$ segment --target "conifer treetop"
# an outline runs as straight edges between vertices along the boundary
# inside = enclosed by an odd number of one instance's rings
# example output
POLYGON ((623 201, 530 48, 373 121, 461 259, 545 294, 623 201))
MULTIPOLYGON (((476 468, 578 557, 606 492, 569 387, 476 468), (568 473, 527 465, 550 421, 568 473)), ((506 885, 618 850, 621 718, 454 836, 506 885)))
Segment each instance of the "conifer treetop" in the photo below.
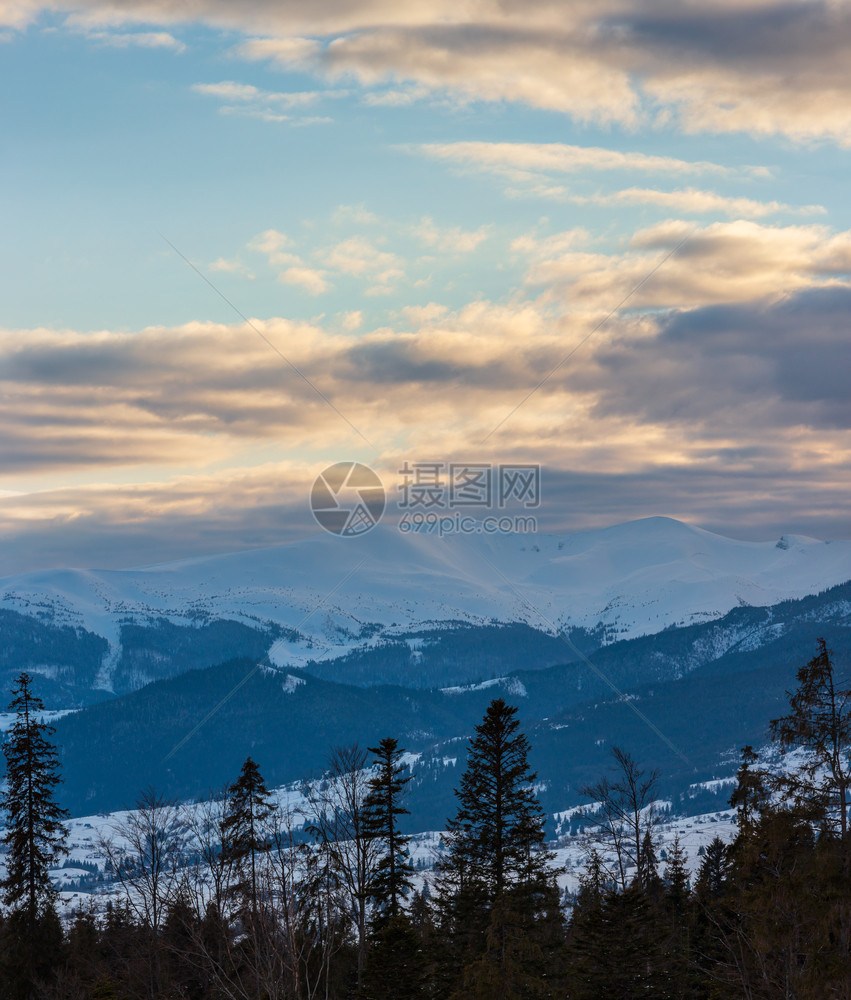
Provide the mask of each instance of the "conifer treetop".
POLYGON ((55 904, 56 892, 49 876, 49 870, 63 850, 68 835, 62 821, 69 816, 55 801, 55 787, 61 783, 58 750, 49 738, 55 731, 38 716, 44 709, 43 703, 31 690, 31 677, 23 671, 17 678, 12 690, 14 696, 8 708, 17 715, 2 750, 6 760, 7 789, 0 799, 0 806, 7 813, 6 830, 1 839, 9 853, 6 877, 0 883, 3 901, 12 911, 22 911, 31 925, 55 904))

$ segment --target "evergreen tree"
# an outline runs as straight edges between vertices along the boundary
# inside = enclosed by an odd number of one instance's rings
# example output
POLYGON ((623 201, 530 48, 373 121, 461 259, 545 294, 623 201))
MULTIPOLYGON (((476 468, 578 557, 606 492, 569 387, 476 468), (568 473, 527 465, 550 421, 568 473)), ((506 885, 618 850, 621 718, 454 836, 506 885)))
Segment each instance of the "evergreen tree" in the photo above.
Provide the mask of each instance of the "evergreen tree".
POLYGON ((838 807, 840 831, 844 840, 848 832, 849 795, 851 788, 851 690, 839 688, 835 680, 832 656, 824 638, 818 638, 818 654, 797 672, 798 688, 794 693, 788 691, 791 711, 788 715, 771 721, 771 735, 783 749, 801 747, 808 751, 807 758, 796 775, 786 775, 781 783, 797 797, 805 800, 816 814, 826 815, 829 809, 838 807))
POLYGON ((0 882, 3 903, 12 912, 4 928, 4 965, 18 995, 28 996, 36 980, 46 974, 61 945, 62 936, 55 910, 56 891, 48 873, 65 846, 67 832, 61 821, 69 815, 55 801, 55 788, 60 783, 58 751, 48 738, 55 730, 40 720, 37 713, 45 711, 41 700, 31 692, 31 676, 21 672, 12 690, 14 697, 8 708, 17 715, 3 749, 6 762, 7 788, 0 803, 7 814, 7 828, 1 839, 8 849, 6 877, 0 882))
POLYGON ((196 949, 200 934, 200 921, 187 896, 181 893, 174 900, 169 909, 161 935, 162 943, 166 953, 166 980, 170 985, 170 993, 185 1000, 201 1000, 210 994, 210 983, 198 968, 196 949))
POLYGON ((748 836, 752 833, 760 814, 770 805, 770 797, 766 784, 766 773, 755 767, 759 762, 759 756, 749 744, 741 749, 741 763, 737 773, 737 785, 730 799, 730 805, 737 810, 737 824, 740 836, 748 836))
POLYGON ((269 793, 257 764, 249 756, 243 765, 238 780, 228 789, 227 812, 222 824, 222 831, 224 839, 223 852, 241 874, 234 889, 248 902, 251 914, 256 919, 258 910, 258 898, 257 855, 268 851, 270 846, 264 827, 273 810, 269 800, 269 793))
POLYGON ((503 699, 494 699, 470 744, 466 770, 456 791, 459 807, 456 817, 449 821, 448 828, 453 837, 448 854, 440 867, 444 870, 459 865, 465 869, 469 880, 481 887, 489 907, 503 900, 508 891, 524 887, 532 894, 553 885, 554 873, 549 864, 553 856, 544 850, 544 816, 533 789, 536 777, 528 763, 529 744, 524 734, 518 732, 517 709, 507 705, 503 699))
MULTIPOLYGON (((552 904, 557 898, 552 854, 544 850, 544 816, 533 790, 535 776, 528 763, 529 740, 518 731, 517 708, 508 706, 502 698, 492 701, 469 746, 467 766, 456 793, 460 805, 456 817, 448 822, 448 848, 438 863, 438 885, 444 932, 453 936, 456 949, 468 952, 461 959, 468 964, 477 961, 486 952, 508 976, 509 964, 531 956, 527 946, 534 944, 536 925, 553 912, 552 904), (522 930, 527 939, 519 951, 513 946, 522 930)), ((511 971, 513 981, 525 981, 525 967, 511 971)), ((535 971, 538 976, 543 972, 538 961, 535 971)), ((486 978, 492 979, 489 967, 486 978)))
POLYGON ((674 912, 681 913, 687 905, 689 894, 689 876, 687 866, 688 857, 679 840, 679 834, 677 834, 668 852, 665 865, 663 878, 666 891, 666 896, 674 912))
POLYGON ((604 906, 604 933, 602 939, 603 947, 600 960, 607 972, 607 995, 620 1000, 634 1000, 664 996, 665 964, 661 951, 661 934, 656 911, 640 883, 636 880, 624 890, 612 892, 606 899, 604 906))
POLYGON ((720 897, 726 889, 731 870, 730 848, 716 835, 707 847, 700 867, 695 885, 696 892, 701 896, 720 897))
POLYGON ((523 1000, 552 996, 542 965, 544 956, 540 943, 517 914, 505 909, 503 903, 497 903, 491 911, 482 954, 465 968, 462 988, 453 995, 453 1000, 523 1000))
POLYGON ((666 969, 669 987, 668 992, 672 998, 692 998, 700 995, 692 960, 694 914, 689 886, 688 859, 677 834, 669 850, 664 870, 663 880, 665 889, 664 912, 666 919, 664 946, 666 953, 666 969))
POLYGON ((668 977, 662 953, 662 938, 658 909, 648 896, 638 878, 621 891, 605 870, 602 859, 596 851, 591 851, 584 875, 580 877, 580 889, 568 933, 568 994, 571 1000, 626 1000, 666 997, 665 987, 668 977))
POLYGON ((645 831, 642 841, 636 878, 646 893, 651 894, 657 894, 661 889, 662 883, 658 873, 658 861, 655 846, 650 828, 645 831))
POLYGON ((583 871, 579 877, 579 889, 573 909, 568 930, 568 952, 570 996, 603 996, 607 980, 604 956, 605 903, 614 886, 599 852, 596 848, 591 848, 583 871))
POLYGON ((369 886, 369 896, 374 905, 373 924, 377 930, 400 914, 402 901, 412 889, 413 868, 411 864, 408 849, 409 838, 400 833, 399 817, 409 813, 402 803, 405 787, 413 776, 404 774, 408 768, 400 762, 404 752, 395 739, 388 737, 381 740, 378 748, 369 748, 369 752, 375 755, 376 774, 370 781, 369 790, 364 806, 364 827, 367 835, 380 843, 382 855, 373 873, 369 886))
POLYGON ((3 1000, 29 1000, 42 994, 44 989, 55 980, 63 955, 63 936, 62 927, 55 907, 49 904, 44 907, 35 920, 31 921, 26 910, 18 910, 12 913, 4 923, 0 940, 0 983, 3 987, 3 1000))
POLYGON ((57 749, 47 738, 55 729, 39 720, 37 713, 45 710, 41 700, 30 691, 30 676, 23 672, 16 680, 9 709, 16 713, 16 720, 3 747, 6 764, 7 791, 3 795, 1 804, 7 815, 7 829, 1 839, 8 849, 7 876, 2 880, 3 902, 13 911, 22 911, 32 924, 44 910, 53 905, 56 893, 49 876, 49 870, 65 846, 67 832, 62 822, 69 814, 54 799, 55 786, 61 782, 57 749))
MULTIPOLYGON (((825 885, 820 885, 814 871, 815 836, 808 818, 794 809, 766 809, 748 836, 741 835, 727 855, 733 864, 724 879, 721 897, 713 901, 712 917, 715 928, 722 931, 726 939, 714 954, 717 975, 728 980, 743 996, 776 997, 823 997, 830 993, 804 990, 804 978, 808 968, 819 971, 829 957, 839 952, 840 941, 829 942, 817 927, 825 910, 825 885), (747 944, 747 948, 736 950, 736 941, 747 944)), ((714 854, 710 844, 705 865, 714 854)))
POLYGON ((416 1000, 424 996, 427 979, 427 966, 420 939, 407 914, 400 912, 387 918, 373 939, 364 972, 362 985, 358 993, 359 1000, 416 1000))

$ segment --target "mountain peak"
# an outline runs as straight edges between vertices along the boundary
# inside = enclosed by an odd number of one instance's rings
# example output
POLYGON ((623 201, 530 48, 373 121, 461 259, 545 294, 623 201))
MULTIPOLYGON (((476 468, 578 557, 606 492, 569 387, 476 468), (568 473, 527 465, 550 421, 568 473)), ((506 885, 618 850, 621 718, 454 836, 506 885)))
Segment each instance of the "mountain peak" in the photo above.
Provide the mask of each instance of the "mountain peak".
POLYGON ((800 536, 785 535, 780 543, 738 541, 662 515, 574 534, 452 535, 440 538, 424 532, 404 533, 388 522, 359 538, 344 539, 322 532, 291 544, 167 563, 136 570, 39 572, 0 580, 0 607, 84 627, 119 649, 123 624, 161 619, 193 626, 218 619, 240 622, 253 629, 274 627, 298 634, 298 641, 278 643, 275 654, 282 665, 345 653, 383 635, 445 623, 525 622, 537 628, 604 627, 619 638, 652 633, 673 624, 718 618, 739 604, 766 605, 814 593, 851 578, 851 541, 822 545, 800 536))

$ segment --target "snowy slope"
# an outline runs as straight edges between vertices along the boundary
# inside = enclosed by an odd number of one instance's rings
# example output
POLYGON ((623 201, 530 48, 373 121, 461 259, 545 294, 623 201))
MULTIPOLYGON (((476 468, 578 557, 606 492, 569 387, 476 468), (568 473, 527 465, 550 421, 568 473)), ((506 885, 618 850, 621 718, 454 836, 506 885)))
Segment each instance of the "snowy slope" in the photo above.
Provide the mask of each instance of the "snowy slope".
MULTIPOLYGON (((51 869, 51 879, 60 892, 59 911, 63 918, 71 918, 81 909, 103 915, 108 904, 123 896, 120 886, 107 876, 101 838, 111 839, 119 849, 128 850, 130 845, 121 834, 122 825, 132 818, 132 812, 121 811, 72 819, 65 824, 69 832, 66 867, 51 869), (91 885, 92 870, 95 866, 101 880, 91 885)), ((693 877, 702 862, 701 853, 716 835, 728 843, 736 837, 735 813, 727 808, 699 815, 664 814, 665 803, 660 803, 663 809, 654 828, 654 838, 658 854, 662 857, 671 848, 676 837, 686 854, 686 865, 693 877)), ((554 854, 552 863, 558 870, 559 888, 573 894, 579 890, 579 879, 587 862, 589 847, 598 845, 586 834, 569 835, 560 829, 560 821, 576 810, 570 809, 547 817, 549 835, 556 837, 549 845, 554 854)), ((441 851, 443 831, 423 831, 412 836, 410 847, 411 859, 418 868, 414 887, 421 887, 423 880, 432 880, 432 868, 441 851)), ((298 829, 307 819, 310 810, 302 811, 307 804, 295 786, 286 786, 273 791, 273 797, 282 808, 291 810, 293 826, 298 829)), ((612 852, 603 848, 603 860, 614 861, 612 852)), ((5 874, 5 861, 0 858, 0 873, 5 874)), ((188 815, 194 808, 188 804, 183 807, 188 815)), ((188 869, 178 869, 178 875, 185 875, 188 869)), ((660 875, 665 862, 660 861, 660 875)))
POLYGON ((34 573, 0 579, 0 607, 86 628, 105 637, 116 650, 122 621, 145 622, 161 616, 178 623, 197 623, 216 618, 234 619, 259 628, 272 622, 299 631, 301 642, 280 642, 271 652, 275 663, 296 665, 304 659, 338 655, 382 636, 442 622, 524 621, 537 628, 607 625, 614 637, 625 638, 656 632, 670 625, 715 619, 739 604, 765 605, 808 595, 851 578, 851 541, 823 542, 797 535, 760 543, 737 541, 667 518, 655 517, 575 535, 436 536, 404 533, 384 525, 364 536, 346 540, 324 533, 289 545, 118 571, 66 570, 34 573))

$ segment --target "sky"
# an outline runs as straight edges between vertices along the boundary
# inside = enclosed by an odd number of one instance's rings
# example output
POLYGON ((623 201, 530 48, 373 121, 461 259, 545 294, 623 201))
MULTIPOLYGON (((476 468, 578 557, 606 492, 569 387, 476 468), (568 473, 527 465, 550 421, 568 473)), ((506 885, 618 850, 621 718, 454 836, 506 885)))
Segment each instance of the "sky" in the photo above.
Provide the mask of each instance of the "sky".
POLYGON ((541 531, 577 531, 661 513, 739 538, 763 541, 792 532, 825 539, 849 537, 851 258, 851 4, 842 0, 678 0, 408 0, 182 0, 0 1, 2 225, 0 229, 0 575, 58 566, 118 567, 286 542, 318 531, 306 504, 311 482, 330 462, 360 461, 377 470, 392 497, 404 463, 539 463, 542 469, 541 531))

